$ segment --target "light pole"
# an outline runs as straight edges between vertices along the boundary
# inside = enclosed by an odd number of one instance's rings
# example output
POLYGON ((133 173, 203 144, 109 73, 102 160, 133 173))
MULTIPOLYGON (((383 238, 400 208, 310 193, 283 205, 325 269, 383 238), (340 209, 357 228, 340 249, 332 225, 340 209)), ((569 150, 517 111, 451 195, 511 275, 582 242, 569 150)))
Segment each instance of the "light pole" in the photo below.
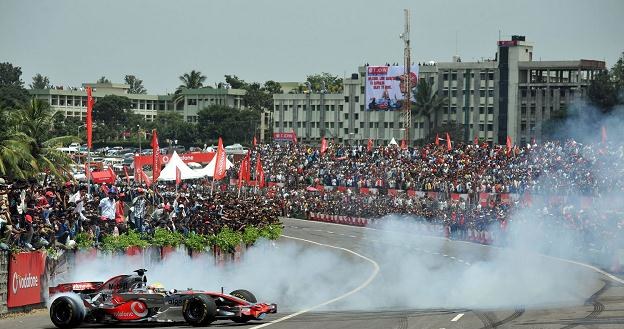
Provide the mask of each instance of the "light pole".
POLYGON ((141 147, 141 142, 140 129, 140 125, 137 124, 137 133, 139 144, 139 154, 143 153, 142 152, 141 147))

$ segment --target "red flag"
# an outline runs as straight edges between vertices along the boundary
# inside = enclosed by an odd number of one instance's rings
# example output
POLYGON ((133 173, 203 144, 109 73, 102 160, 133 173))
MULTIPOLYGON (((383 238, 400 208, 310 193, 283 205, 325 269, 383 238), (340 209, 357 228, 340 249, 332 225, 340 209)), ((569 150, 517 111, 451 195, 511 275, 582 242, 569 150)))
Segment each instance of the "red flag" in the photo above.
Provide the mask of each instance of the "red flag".
POLYGON ((506 143, 506 152, 509 154, 511 152, 512 146, 512 141, 510 136, 507 136, 506 143))
POLYGON ((130 178, 128 174, 127 168, 128 167, 124 165, 123 167, 124 169, 124 173, 126 177, 127 184, 130 185, 130 178))
POLYGON ((451 139, 449 133, 446 133, 446 137, 447 149, 449 151, 453 150, 452 149, 451 139))
POLYGON ((478 136, 475 136, 474 141, 474 145, 478 145, 478 136))
POLYGON ((607 140, 607 131, 605 126, 602 126, 601 129, 601 140, 602 144, 606 144, 607 140))
POLYGON ((405 139, 401 140, 401 149, 407 149, 407 144, 405 140, 403 140, 405 139))
POLYGON ((254 134, 253 141, 253 146, 256 147, 257 145, 257 140, 255 135, 254 134))
POLYGON ((320 153, 323 154, 325 153, 328 147, 327 144, 327 142, 324 136, 321 141, 320 153))
POLYGON ((142 181, 149 187, 150 185, 151 187, 152 181, 146 173, 142 170, 141 171, 141 177, 142 181))
POLYGON ((180 184, 182 180, 181 176, 181 172, 180 168, 176 166, 176 185, 180 185, 180 184))
POLYGON ((247 182, 251 180, 251 170, 250 168, 251 164, 250 151, 249 150, 246 156, 245 161, 244 176, 245 182, 247 182))
POLYGON ((260 155, 258 155, 256 165, 256 179, 257 185, 259 188, 263 188, 265 184, 264 174, 260 157, 260 155))
POLYGON ((246 179, 246 173, 247 163, 246 163, 248 160, 246 156, 241 162, 239 170, 238 183, 237 185, 239 189, 242 187, 243 183, 246 179))
POLYGON ((91 87, 86 87, 87 95, 87 109, 86 124, 87 142, 87 146, 89 149, 92 148, 92 110, 93 104, 92 91, 91 87))
POLYGON ((218 141, 218 146, 216 155, 216 159, 214 172, 213 179, 216 180, 220 180, 224 178, 226 174, 226 154, 223 145, 222 139, 220 137, 218 141))
POLYGON ((296 144, 298 144, 296 143, 298 142, 296 133, 293 128, 292 132, 293 136, 293 143, 296 144))
POLYGON ((152 134, 152 140, 151 144, 152 148, 152 170, 153 174, 152 176, 152 180, 155 181, 157 180, 160 174, 161 169, 160 162, 160 153, 157 133, 156 129, 153 129, 152 134))
POLYGON ((367 147, 367 151, 370 152, 372 151, 373 147, 373 143, 372 139, 369 139, 368 142, 367 147))
POLYGON ((435 145, 438 146, 439 146, 439 136, 437 132, 436 134, 435 141, 435 145))
POLYGON ((112 166, 109 166, 108 169, 108 171, 112 180, 113 184, 117 179, 117 176, 115 172, 114 171, 112 166))

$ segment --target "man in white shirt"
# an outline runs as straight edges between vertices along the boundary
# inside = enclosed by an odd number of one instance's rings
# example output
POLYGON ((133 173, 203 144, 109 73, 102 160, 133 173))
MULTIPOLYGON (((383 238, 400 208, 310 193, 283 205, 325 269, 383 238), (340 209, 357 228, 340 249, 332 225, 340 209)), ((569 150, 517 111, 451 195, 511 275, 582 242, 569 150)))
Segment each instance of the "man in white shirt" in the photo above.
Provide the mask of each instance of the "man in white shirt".
POLYGON ((99 204, 101 219, 106 220, 110 220, 114 221, 115 219, 116 202, 115 197, 116 193, 112 190, 109 193, 107 198, 103 198, 100 202, 99 204))
POLYGON ((85 193, 86 187, 82 186, 81 186, 78 191, 69 198, 69 202, 71 202, 75 203, 75 207, 73 211, 74 213, 78 214, 79 218, 79 228, 82 224, 82 221, 84 221, 87 219, 84 215, 83 213, 84 209, 85 193))

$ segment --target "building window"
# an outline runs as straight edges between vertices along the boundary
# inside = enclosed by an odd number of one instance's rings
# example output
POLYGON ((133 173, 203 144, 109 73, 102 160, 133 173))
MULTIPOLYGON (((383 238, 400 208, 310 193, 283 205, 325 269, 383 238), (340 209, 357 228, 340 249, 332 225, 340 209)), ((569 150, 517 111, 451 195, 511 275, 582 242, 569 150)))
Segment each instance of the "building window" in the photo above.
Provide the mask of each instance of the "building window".
POLYGON ((452 98, 453 97, 457 97, 457 90, 452 90, 451 93, 452 98))
POLYGON ((483 89, 482 88, 479 92, 480 97, 485 97, 486 93, 487 92, 483 89))
POLYGON ((450 90, 447 89, 443 90, 443 95, 444 97, 448 97, 449 95, 449 91, 450 90))
POLYGON ((494 114, 494 107, 492 106, 488 106, 487 111, 488 114, 494 114))
POLYGON ((349 102, 349 96, 345 96, 344 99, 346 104, 347 103, 349 102))
POLYGON ((488 97, 494 97, 494 91, 493 89, 489 89, 488 92, 488 97))
POLYGON ((359 124, 360 128, 362 128, 363 130, 364 126, 364 122, 360 122, 360 126, 359 124))
MULTIPOLYGON (((187 98, 187 105, 197 105, 197 101, 198 100, 189 98, 188 100, 187 98)), ((141 108, 143 108, 143 104, 141 102, 141 108)))
POLYGON ((369 122, 369 128, 373 128, 373 122, 369 122))
POLYGON ((448 73, 444 73, 443 76, 443 80, 446 81, 448 80, 448 73))
POLYGON ((347 113, 344 114, 344 119, 347 120, 349 119, 349 114, 347 113))
POLYGON ((451 114, 456 114, 457 112, 457 108, 455 107, 451 107, 451 114))
POLYGON ((451 76, 451 80, 455 80, 453 81, 457 80, 457 74, 456 72, 452 72, 451 76))
POLYGON ((359 118, 359 113, 354 113, 355 120, 358 120, 359 118))
POLYGON ((493 124, 489 124, 487 125, 488 131, 493 131, 493 124))
POLYGON ((359 102, 359 96, 354 96, 355 102, 359 102))
POLYGON ((479 124, 479 129, 480 131, 484 131, 484 124, 479 124))
POLYGON ((480 80, 486 80, 486 72, 480 72, 480 80))
POLYGON ((343 107, 345 107, 343 105, 339 105, 339 111, 343 111, 343 107))
POLYGON ((394 123, 392 122, 389 123, 389 128, 394 128, 394 123))
POLYGON ((485 110, 484 106, 479 106, 479 114, 485 114, 485 110))
POLYGON ((488 75, 488 79, 490 80, 494 80, 494 74, 493 72, 489 72, 488 75))

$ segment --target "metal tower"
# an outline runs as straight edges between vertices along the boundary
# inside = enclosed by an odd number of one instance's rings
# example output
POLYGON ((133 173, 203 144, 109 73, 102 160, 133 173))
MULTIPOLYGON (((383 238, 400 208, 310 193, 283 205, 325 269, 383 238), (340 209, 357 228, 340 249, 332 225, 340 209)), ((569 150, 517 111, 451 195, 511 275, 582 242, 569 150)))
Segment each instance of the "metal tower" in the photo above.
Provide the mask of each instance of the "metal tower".
POLYGON ((411 117, 411 94, 412 84, 410 71, 411 67, 410 30, 410 13, 409 9, 404 9, 405 23, 404 32, 399 36, 404 42, 404 82, 405 84, 403 110, 403 123, 404 135, 403 137, 407 145, 411 145, 410 139, 411 117))

